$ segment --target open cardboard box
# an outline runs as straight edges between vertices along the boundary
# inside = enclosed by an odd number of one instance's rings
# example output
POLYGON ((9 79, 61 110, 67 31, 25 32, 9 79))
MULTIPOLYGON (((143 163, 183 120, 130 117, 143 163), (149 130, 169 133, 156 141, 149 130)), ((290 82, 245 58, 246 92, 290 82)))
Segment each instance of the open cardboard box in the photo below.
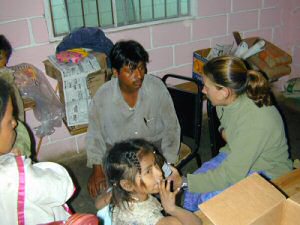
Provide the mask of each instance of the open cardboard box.
POLYGON ((253 174, 229 188, 225 190, 225 191, 199 206, 201 210, 210 221, 210 223, 206 222, 206 224, 221 225, 300 225, 300 192, 287 199, 280 191, 258 174, 253 174))
MULTIPOLYGON (((258 70, 264 73, 270 82, 278 80, 280 77, 288 75, 291 73, 291 69, 290 65, 292 62, 292 57, 287 53, 274 44, 266 40, 264 40, 266 44, 265 45, 264 50, 246 59, 249 65, 253 69, 258 70)), ((232 33, 238 46, 243 40, 247 43, 249 47, 253 46, 256 42, 262 38, 256 37, 251 37, 242 39, 238 31, 232 33)))
MULTIPOLYGON (((101 69, 88 75, 87 80, 87 81, 89 88, 90 94, 93 96, 98 88, 110 78, 110 71, 107 67, 106 59, 106 55, 103 53, 98 53, 96 52, 92 54, 96 57, 101 69)), ((55 78, 58 82, 58 86, 59 96, 62 103, 65 104, 64 99, 63 84, 61 72, 47 59, 48 60, 43 61, 45 68, 46 74, 50 77, 55 78)))
POLYGON ((203 75, 203 68, 204 64, 208 61, 206 57, 207 57, 211 49, 209 48, 205 48, 207 49, 202 49, 194 51, 193 54, 193 72, 192 77, 195 79, 202 81, 202 79, 201 75, 203 75))
MULTIPOLYGON (((87 77, 87 82, 88 90, 91 96, 94 96, 99 87, 103 85, 104 83, 110 79, 112 74, 111 70, 107 66, 106 58, 107 58, 106 54, 97 52, 96 52, 91 53, 95 56, 101 68, 100 70, 89 74, 87 77)), ((61 101, 63 105, 65 105, 63 87, 63 82, 61 73, 48 59, 44 61, 43 61, 45 68, 46 74, 50 77, 55 78, 58 82, 58 89, 60 101, 61 101)), ((66 118, 64 118, 64 122, 70 133, 70 134, 74 135, 86 132, 88 124, 72 126, 68 126, 67 123, 66 118)))

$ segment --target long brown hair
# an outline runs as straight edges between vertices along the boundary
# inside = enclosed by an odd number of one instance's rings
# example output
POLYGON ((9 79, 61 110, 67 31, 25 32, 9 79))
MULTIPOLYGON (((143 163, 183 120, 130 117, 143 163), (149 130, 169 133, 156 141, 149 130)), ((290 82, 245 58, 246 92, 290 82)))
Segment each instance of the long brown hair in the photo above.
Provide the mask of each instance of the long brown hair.
POLYGON ((248 69, 246 63, 242 59, 232 56, 221 56, 212 59, 205 64, 203 69, 205 74, 211 81, 217 85, 232 89, 237 96, 246 93, 249 98, 253 100, 255 104, 259 107, 272 105, 270 93, 270 88, 269 83, 265 77, 261 73, 257 71, 248 69))

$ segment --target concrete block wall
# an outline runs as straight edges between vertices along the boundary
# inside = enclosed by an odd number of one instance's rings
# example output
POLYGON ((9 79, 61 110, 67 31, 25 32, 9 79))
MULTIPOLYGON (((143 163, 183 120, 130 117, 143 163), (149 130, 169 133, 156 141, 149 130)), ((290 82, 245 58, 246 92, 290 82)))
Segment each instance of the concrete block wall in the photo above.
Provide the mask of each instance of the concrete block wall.
MULTIPOLYGON (((145 26, 147 27, 136 26, 131 29, 106 32, 107 36, 114 42, 120 39, 134 39, 138 41, 150 52, 150 62, 148 66, 148 71, 159 76, 171 72, 191 76, 192 68, 192 52, 197 49, 211 47, 218 43, 230 43, 234 41, 232 31, 240 31, 242 37, 259 36, 268 40, 282 48, 293 56, 292 74, 279 80, 276 85, 280 85, 287 79, 294 77, 300 77, 300 26, 299 22, 300 16, 300 0, 198 0, 197 15, 192 19, 145 26)), ((0 33, 5 35, 10 41, 14 49, 9 65, 13 65, 23 62, 31 63, 43 71, 44 67, 42 61, 46 59, 48 55, 54 54, 57 43, 49 42, 48 29, 44 15, 44 2, 40 0, 19 1, 15 0, 0 0, 0 33)), ((84 151, 85 143, 85 134, 71 136, 68 131, 64 126, 56 129, 55 133, 43 139, 42 145, 39 156, 39 160, 54 160, 72 155, 76 155, 84 151)), ((35 119, 32 111, 26 111, 27 124, 32 128, 40 123, 35 119)), ((56 81, 49 78, 50 83, 55 87, 56 81)))

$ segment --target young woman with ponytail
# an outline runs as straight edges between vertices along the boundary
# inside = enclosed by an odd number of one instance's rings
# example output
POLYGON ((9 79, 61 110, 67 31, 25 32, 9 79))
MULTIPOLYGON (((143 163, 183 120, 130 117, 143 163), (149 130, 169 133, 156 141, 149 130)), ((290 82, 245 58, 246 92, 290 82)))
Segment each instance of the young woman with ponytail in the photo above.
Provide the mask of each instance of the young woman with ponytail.
POLYGON ((258 172, 270 179, 276 178, 286 173, 292 169, 292 163, 289 157, 287 141, 283 122, 280 114, 271 101, 270 90, 269 84, 265 77, 260 73, 256 71, 248 69, 244 61, 239 58, 231 56, 221 56, 208 61, 204 66, 204 74, 203 79, 204 85, 203 92, 215 107, 221 124, 219 130, 227 144, 220 149, 220 153, 208 162, 203 164, 194 174, 188 174, 187 178, 188 190, 185 194, 185 200, 184 207, 192 211, 196 211, 198 205, 231 185, 232 185, 254 172, 258 172))

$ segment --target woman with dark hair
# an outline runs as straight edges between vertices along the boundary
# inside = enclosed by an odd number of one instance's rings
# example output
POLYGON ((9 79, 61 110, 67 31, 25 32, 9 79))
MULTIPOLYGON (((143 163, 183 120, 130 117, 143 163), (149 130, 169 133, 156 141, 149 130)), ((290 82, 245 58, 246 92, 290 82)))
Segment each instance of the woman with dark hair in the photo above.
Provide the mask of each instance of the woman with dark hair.
POLYGON ((272 105, 270 93, 270 88, 267 80, 262 74, 256 71, 248 69, 244 61, 238 58, 230 56, 221 56, 208 61, 204 66, 204 74, 203 79, 204 85, 203 92, 216 108, 220 124, 219 130, 226 143, 217 156, 201 166, 194 174, 189 174, 187 177, 188 191, 185 195, 185 207, 190 210, 197 210, 197 206, 204 201, 228 187, 244 178, 253 172, 260 172, 268 178, 273 179, 278 177, 286 173, 292 169, 292 163, 289 157, 287 141, 283 122, 281 116, 276 107, 272 105))

